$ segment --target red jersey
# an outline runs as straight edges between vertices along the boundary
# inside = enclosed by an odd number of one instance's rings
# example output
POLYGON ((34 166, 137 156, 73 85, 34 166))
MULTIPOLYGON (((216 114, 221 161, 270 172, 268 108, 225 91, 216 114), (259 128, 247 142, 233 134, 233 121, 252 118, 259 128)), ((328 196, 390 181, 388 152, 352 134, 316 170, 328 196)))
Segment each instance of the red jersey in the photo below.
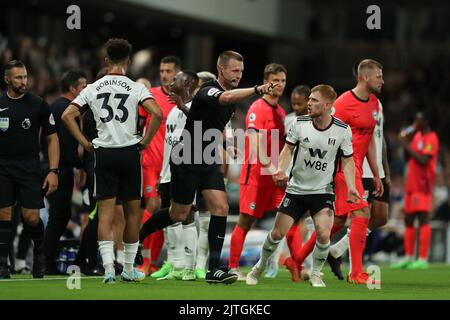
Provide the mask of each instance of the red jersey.
POLYGON ((415 133, 409 147, 415 152, 424 155, 428 155, 432 157, 424 167, 412 157, 409 158, 407 169, 405 192, 419 192, 428 194, 432 193, 434 186, 437 158, 439 143, 436 133, 432 131, 424 135, 419 131, 415 133))
MULTIPOLYGON (((175 105, 168 101, 168 95, 164 92, 162 87, 154 87, 156 88, 151 88, 151 92, 155 101, 160 107, 162 111, 163 115, 163 119, 159 128, 149 145, 142 153, 142 167, 150 167, 160 171, 162 168, 163 157, 164 151, 164 141, 166 130, 166 120, 168 115, 175 105)), ((141 106, 138 114, 141 116, 146 116, 145 129, 148 130, 148 125, 151 118, 151 115, 146 112, 141 106)))
POLYGON ((271 175, 261 175, 262 169, 261 164, 257 161, 256 156, 250 153, 250 149, 248 131, 250 128, 259 131, 267 134, 263 134, 263 142, 270 158, 273 152, 277 162, 272 161, 276 166, 278 163, 278 156, 284 146, 285 134, 284 121, 286 114, 283 108, 278 104, 274 106, 270 104, 262 98, 255 101, 250 107, 246 117, 245 157, 240 176, 240 183, 245 185, 268 186, 275 186, 271 175), (274 134, 274 138, 278 136, 278 147, 276 150, 272 150, 272 134, 274 134), (274 133, 276 129, 279 133, 274 133))
POLYGON ((363 164, 369 145, 371 141, 374 129, 377 123, 379 108, 379 102, 377 98, 374 94, 370 94, 368 100, 361 100, 350 90, 341 95, 334 103, 334 116, 351 126, 352 134, 352 142, 354 154, 353 156, 355 164, 355 173, 357 177, 362 177, 363 169, 363 164))

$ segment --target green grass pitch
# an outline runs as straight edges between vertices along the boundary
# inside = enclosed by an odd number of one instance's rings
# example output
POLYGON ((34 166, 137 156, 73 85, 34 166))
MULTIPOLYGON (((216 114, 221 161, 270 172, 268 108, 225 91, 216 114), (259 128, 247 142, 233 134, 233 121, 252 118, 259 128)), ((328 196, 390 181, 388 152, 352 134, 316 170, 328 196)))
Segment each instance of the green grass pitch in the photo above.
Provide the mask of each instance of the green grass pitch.
MULTIPOLYGON (((119 280, 114 285, 106 285, 101 283, 101 278, 81 278, 81 289, 69 290, 66 285, 66 279, 48 277, 42 280, 32 280, 30 276, 12 276, 12 280, 0 280, 0 300, 13 299, 52 299, 74 300, 78 299, 95 300, 125 299, 182 300, 293 300, 327 300, 340 299, 384 300, 407 299, 450 299, 450 265, 438 264, 432 264, 428 270, 391 270, 386 266, 381 266, 381 289, 375 289, 369 290, 365 285, 351 285, 337 279, 330 273, 328 265, 324 267, 326 288, 312 288, 308 282, 293 283, 290 279, 290 275, 288 271, 281 269, 276 279, 261 278, 260 284, 253 286, 248 286, 243 282, 237 282, 231 285, 210 285, 202 281, 187 282, 181 281, 158 281, 149 277, 139 283, 124 283, 119 280)), ((248 272, 250 268, 243 268, 243 272, 248 272)))

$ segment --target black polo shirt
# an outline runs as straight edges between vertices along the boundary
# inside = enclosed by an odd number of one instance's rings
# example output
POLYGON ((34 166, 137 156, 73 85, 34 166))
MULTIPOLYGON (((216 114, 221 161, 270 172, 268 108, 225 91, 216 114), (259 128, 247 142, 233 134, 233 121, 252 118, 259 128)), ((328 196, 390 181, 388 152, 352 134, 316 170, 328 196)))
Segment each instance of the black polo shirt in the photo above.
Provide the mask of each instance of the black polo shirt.
MULTIPOLYGON (((51 104, 50 109, 53 114, 58 135, 59 142, 60 146, 60 165, 75 167, 81 167, 81 161, 78 155, 78 142, 73 136, 67 128, 62 122, 61 117, 63 113, 72 101, 64 97, 60 97, 51 104)), ((75 119, 79 126, 80 124, 79 118, 75 119)))
POLYGON ((24 94, 21 98, 15 99, 10 98, 5 90, 0 96, 0 159, 24 159, 38 157, 40 149, 39 138, 39 132, 42 127, 42 134, 47 136, 56 132, 55 121, 48 104, 40 97, 28 92, 24 94))

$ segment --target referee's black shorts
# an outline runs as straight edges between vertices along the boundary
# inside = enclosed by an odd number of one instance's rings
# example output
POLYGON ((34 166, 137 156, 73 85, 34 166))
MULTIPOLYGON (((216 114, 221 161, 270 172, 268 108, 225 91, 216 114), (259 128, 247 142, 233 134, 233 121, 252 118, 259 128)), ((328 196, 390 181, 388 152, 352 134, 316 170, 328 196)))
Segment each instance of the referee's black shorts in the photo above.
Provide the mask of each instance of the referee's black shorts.
POLYGON ((40 209, 44 207, 43 197, 45 192, 42 188, 42 181, 41 166, 39 158, 33 158, 18 160, 12 160, 0 159, 0 184, 1 188, 0 195, 0 208, 5 208, 15 205, 18 200, 23 208, 32 209, 40 209))
POLYGON ((120 201, 140 200, 142 195, 142 183, 141 160, 140 152, 137 145, 120 148, 104 148, 100 147, 95 149, 95 158, 94 175, 95 173, 94 197, 99 200, 117 197, 120 201))
POLYGON ((367 195, 367 201, 368 203, 372 203, 374 199, 382 202, 389 203, 390 195, 390 189, 388 184, 386 183, 385 178, 381 179, 384 188, 384 192, 382 196, 380 197, 374 197, 373 193, 374 191, 373 179, 371 178, 363 178, 362 180, 365 194, 367 195))
POLYGON ((200 193, 203 190, 218 190, 225 191, 225 188, 223 175, 220 169, 220 165, 188 165, 182 164, 176 165, 171 162, 170 164, 171 168, 171 186, 172 198, 176 203, 185 205, 192 204, 195 197, 196 190, 200 193))

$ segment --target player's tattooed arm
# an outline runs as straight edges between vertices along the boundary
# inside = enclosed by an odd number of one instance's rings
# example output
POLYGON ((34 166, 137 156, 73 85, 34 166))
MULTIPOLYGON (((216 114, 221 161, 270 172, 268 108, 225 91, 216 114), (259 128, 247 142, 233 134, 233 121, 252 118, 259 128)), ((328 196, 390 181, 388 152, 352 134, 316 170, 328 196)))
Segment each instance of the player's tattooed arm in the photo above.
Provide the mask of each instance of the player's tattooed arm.
POLYGON ((74 137, 86 150, 91 151, 93 150, 93 146, 91 142, 88 141, 81 131, 80 128, 75 119, 80 116, 80 112, 79 107, 71 103, 64 112, 61 118, 64 123, 70 132, 74 137))
POLYGON ((148 99, 143 102, 142 106, 147 112, 151 114, 151 117, 145 137, 141 140, 140 145, 144 148, 148 146, 152 139, 155 135, 162 121, 163 117, 162 111, 159 106, 154 99, 148 99))

